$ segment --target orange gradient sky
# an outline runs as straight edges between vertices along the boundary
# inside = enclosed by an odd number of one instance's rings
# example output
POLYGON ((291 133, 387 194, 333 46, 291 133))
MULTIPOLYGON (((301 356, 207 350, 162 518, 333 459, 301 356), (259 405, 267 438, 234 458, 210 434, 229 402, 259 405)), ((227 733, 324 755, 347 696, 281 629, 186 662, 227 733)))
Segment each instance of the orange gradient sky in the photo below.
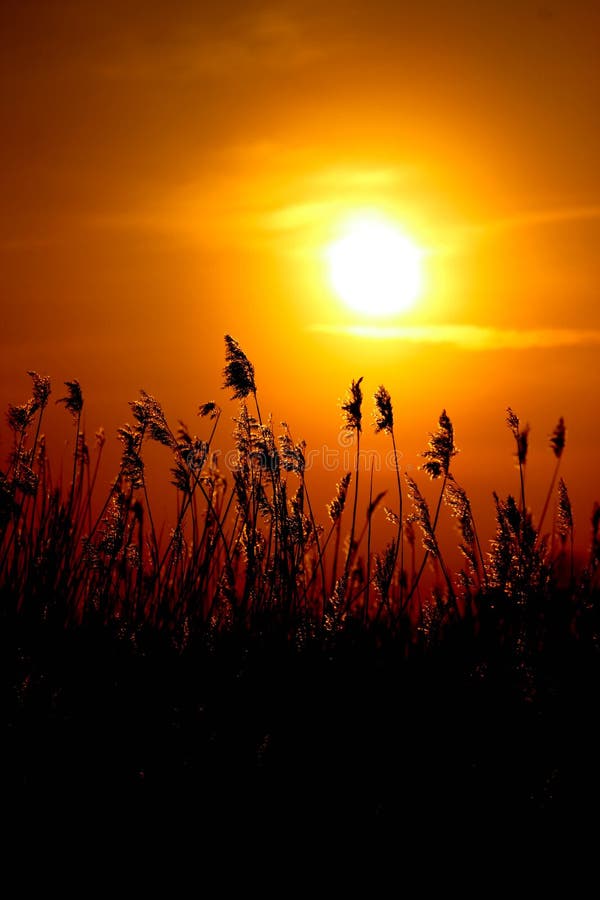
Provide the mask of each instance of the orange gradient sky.
MULTIPOLYGON (((532 426, 529 474, 532 507, 539 510, 554 462, 546 441, 561 414, 569 428, 564 474, 572 494, 580 536, 586 537, 592 501, 600 498, 600 417, 596 414, 600 383, 600 119, 600 7, 594 2, 377 2, 126 2, 4 0, 0 6, 2 137, 0 144, 0 398, 3 408, 28 396, 28 368, 52 375, 57 398, 63 379, 79 378, 86 398, 88 431, 104 424, 109 435, 130 416, 127 404, 142 386, 162 401, 170 417, 197 427, 194 415, 200 401, 226 399, 220 390, 224 332, 234 334, 255 364, 262 406, 313 446, 338 446, 339 400, 351 378, 363 375, 368 411, 372 392, 382 381, 392 393, 405 465, 415 465, 443 406, 455 424, 458 445, 457 472, 491 526, 491 491, 517 491, 512 444, 503 416, 509 403, 532 426), (424 252, 424 294, 410 311, 378 321, 350 311, 333 293, 326 271, 326 249, 348 217, 366 210, 396 222, 424 252)), ((320 503, 330 494, 336 477, 314 475, 320 503)), ((9 438, 3 428, 0 450, 5 456, 9 438)))

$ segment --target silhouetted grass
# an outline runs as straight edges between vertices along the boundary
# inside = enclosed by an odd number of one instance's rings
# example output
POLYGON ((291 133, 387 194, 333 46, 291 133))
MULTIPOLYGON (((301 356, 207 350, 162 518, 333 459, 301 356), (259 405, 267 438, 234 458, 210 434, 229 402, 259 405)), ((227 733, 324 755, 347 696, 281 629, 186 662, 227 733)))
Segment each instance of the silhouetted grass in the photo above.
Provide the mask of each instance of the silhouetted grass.
POLYGON ((373 548, 371 523, 382 498, 370 487, 364 527, 360 530, 358 476, 364 401, 359 377, 343 404, 344 427, 355 440, 356 470, 342 475, 328 508, 329 524, 321 524, 310 500, 305 445, 261 416, 254 368, 237 342, 227 335, 224 385, 240 404, 234 420, 235 459, 231 472, 220 472, 215 444, 222 413, 214 401, 199 406, 203 437, 170 426, 158 401, 144 392, 131 405, 133 422, 118 429, 122 460, 106 498, 94 496, 105 438, 99 431, 93 449, 80 429, 84 400, 78 381, 67 382, 66 408, 73 417, 75 440, 69 484, 54 482, 42 427, 51 389, 49 379, 32 372, 33 395, 7 412, 13 450, 0 479, 0 589, 4 656, 8 659, 6 744, 11 754, 4 778, 20 799, 46 792, 106 792, 135 804, 149 796, 194 797, 208 815, 291 817, 318 812, 322 826, 348 821, 374 824, 450 811, 458 802, 480 816, 491 811, 581 807, 598 797, 598 779, 589 748, 599 749, 592 723, 598 692, 600 509, 594 506, 589 556, 583 569, 574 564, 574 520, 564 479, 552 503, 566 435, 562 418, 549 442, 557 462, 538 526, 526 502, 528 431, 510 409, 507 422, 515 438, 520 477, 518 497, 495 498, 497 530, 487 551, 481 545, 469 498, 451 470, 456 451, 452 422, 444 409, 423 453, 423 474, 440 484, 433 516, 417 479, 400 472, 391 397, 382 385, 375 394, 375 429, 392 438, 398 506, 385 512, 396 527, 395 538, 382 548, 373 548), (158 442, 170 456, 178 513, 172 532, 164 537, 153 517, 145 463, 147 442, 158 442), (457 523, 464 566, 452 573, 438 534, 444 506, 457 523), (540 530, 551 506, 555 509, 550 536, 540 530))

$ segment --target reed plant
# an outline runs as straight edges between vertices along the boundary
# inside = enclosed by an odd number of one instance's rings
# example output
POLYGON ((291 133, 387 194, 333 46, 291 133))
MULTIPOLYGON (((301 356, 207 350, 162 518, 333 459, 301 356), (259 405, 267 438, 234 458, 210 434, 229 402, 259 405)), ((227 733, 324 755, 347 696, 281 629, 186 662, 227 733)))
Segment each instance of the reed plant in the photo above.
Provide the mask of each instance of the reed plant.
POLYGON ((519 475, 517 496, 493 496, 497 529, 485 551, 467 492, 456 480, 451 464, 457 453, 453 423, 444 409, 422 455, 422 474, 440 486, 432 513, 420 475, 402 472, 391 394, 381 384, 374 393, 374 431, 388 436, 391 444, 398 507, 384 509, 396 532, 384 548, 373 546, 373 523, 383 498, 371 468, 363 528, 359 526, 361 449, 364 401, 361 378, 352 381, 341 406, 343 432, 356 448, 353 471, 341 473, 324 518, 312 504, 306 468, 306 444, 295 439, 287 422, 278 427, 260 410, 255 368, 235 338, 226 335, 223 386, 238 405, 233 418, 234 462, 230 472, 221 472, 216 441, 225 416, 214 400, 199 405, 199 435, 182 425, 173 431, 158 400, 144 391, 130 405, 132 420, 118 429, 122 460, 105 497, 98 497, 98 479, 106 437, 100 429, 91 447, 81 425, 85 399, 78 381, 66 381, 67 394, 59 400, 73 419, 74 437, 69 482, 55 479, 42 423, 51 392, 50 378, 31 371, 32 395, 23 405, 9 405, 6 421, 12 440, 11 453, 0 475, 0 580, 4 616, 55 617, 67 624, 118 621, 133 629, 145 625, 179 634, 195 629, 204 633, 267 621, 288 633, 333 634, 356 622, 367 630, 386 626, 415 643, 433 604, 443 625, 500 603, 526 610, 532 597, 549 599, 557 590, 568 590, 573 611, 594 603, 597 589, 599 515, 596 507, 589 561, 577 568, 573 516, 566 484, 558 474, 566 443, 564 419, 560 419, 549 441, 556 463, 539 518, 528 508, 525 475, 530 430, 509 407, 506 420, 515 442, 519 475), (161 445, 170 458, 177 513, 169 532, 156 526, 146 468, 146 447, 150 441, 161 445), (445 509, 457 528, 464 568, 452 573, 438 528, 445 509), (554 507, 552 537, 542 531, 551 503, 554 507), (419 550, 414 527, 422 534, 419 550))
MULTIPOLYGON (((93 820, 106 797, 111 815, 125 803, 145 816, 167 796, 170 811, 152 824, 156 835, 191 818, 216 835, 264 836, 276 829, 287 841, 300 822, 304 833, 296 844, 305 859, 315 821, 323 825, 323 847, 333 834, 393 836, 395 846, 404 846, 398 823, 421 835, 435 822, 454 829, 457 808, 480 824, 557 806, 571 823, 587 797, 600 798, 593 719, 600 683, 600 505, 593 506, 588 558, 576 557, 574 513, 561 468, 567 440, 563 418, 549 439, 554 467, 541 512, 530 509, 526 475, 530 431, 510 409, 507 420, 518 466, 514 494, 493 496, 496 528, 488 542, 479 530, 471 498, 453 466, 458 453, 453 422, 444 409, 426 443, 419 472, 401 464, 408 423, 396 421, 391 393, 380 384, 373 396, 373 431, 391 446, 392 500, 360 445, 367 421, 363 379, 353 380, 341 404, 343 441, 355 454, 350 470, 337 472, 326 507, 315 504, 307 447, 290 426, 265 415, 254 367, 237 340, 226 336, 223 384, 234 405, 230 416, 212 399, 199 404, 196 428, 170 424, 158 399, 143 390, 130 404, 131 418, 117 430, 121 458, 104 492, 107 435, 84 433, 84 391, 74 379, 59 402, 73 421, 72 456, 59 468, 44 429, 51 379, 31 371, 32 396, 6 413, 11 450, 0 474, 0 641, 6 666, 5 784, 17 797, 17 809, 30 811, 52 791, 63 808, 69 791, 93 820), (175 513, 169 528, 157 521, 148 449, 152 443, 166 456, 175 513), (233 437, 233 459, 226 470, 218 449, 227 420, 233 437), (378 544, 388 520, 394 537, 378 544)), ((72 821, 83 823, 81 806, 72 821)))

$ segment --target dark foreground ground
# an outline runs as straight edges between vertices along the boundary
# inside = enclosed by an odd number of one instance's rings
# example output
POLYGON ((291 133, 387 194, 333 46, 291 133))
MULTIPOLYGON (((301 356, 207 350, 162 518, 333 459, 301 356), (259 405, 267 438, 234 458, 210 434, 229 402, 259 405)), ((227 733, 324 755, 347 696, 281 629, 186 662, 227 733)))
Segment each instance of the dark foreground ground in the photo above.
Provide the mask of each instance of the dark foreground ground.
POLYGON ((310 834, 345 831, 349 834, 400 833, 408 822, 439 830, 466 820, 476 830, 490 821, 536 819, 582 821, 581 816, 596 816, 600 794, 600 658, 592 628, 582 638, 569 627, 529 631, 484 620, 452 627, 439 643, 407 647, 404 638, 370 634, 352 626, 336 637, 288 640, 274 622, 218 636, 196 635, 182 647, 163 634, 91 625, 77 629, 5 620, 2 632, 5 694, 3 794, 25 820, 69 810, 82 822, 108 809, 118 822, 171 810, 173 827, 182 812, 197 825, 239 835, 263 828, 281 830, 307 822, 310 834))

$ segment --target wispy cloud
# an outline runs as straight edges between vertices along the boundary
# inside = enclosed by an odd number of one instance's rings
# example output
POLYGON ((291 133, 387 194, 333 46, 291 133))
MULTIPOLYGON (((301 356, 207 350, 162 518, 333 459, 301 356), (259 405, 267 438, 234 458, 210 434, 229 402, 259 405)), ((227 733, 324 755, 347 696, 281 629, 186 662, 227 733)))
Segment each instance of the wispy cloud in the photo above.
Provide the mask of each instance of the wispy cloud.
POLYGON ((468 231, 483 232, 505 231, 522 228, 534 227, 540 225, 547 225, 589 220, 600 220, 600 205, 585 206, 570 207, 533 211, 528 211, 477 224, 467 229, 468 231))
MULTIPOLYGON (((519 211, 507 216, 460 224, 430 216, 420 206, 418 188, 426 175, 412 162, 338 161, 322 156, 322 149, 309 143, 288 143, 282 140, 247 139, 212 148, 204 161, 204 174, 178 183, 176 178, 156 188, 151 202, 94 216, 93 224, 105 228, 135 229, 180 234, 184 239, 208 245, 256 247, 277 245, 296 255, 314 254, 333 237, 336 226, 351 213, 375 211, 401 221, 408 230, 415 229, 430 256, 441 257, 467 253, 478 237, 563 223, 600 221, 599 204, 519 211)), ((278 38, 301 42, 295 23, 269 15, 250 32, 278 45, 278 38)))
POLYGON ((258 226, 270 232, 319 228, 326 222, 332 222, 351 209, 354 213, 361 208, 376 208, 381 210, 387 205, 389 194, 410 176, 410 168, 382 166, 332 166, 301 173, 292 173, 287 189, 276 204, 271 204, 265 212, 257 217, 258 226))
POLYGON ((290 147, 273 142, 227 146, 215 154, 207 166, 208 176, 167 188, 143 208, 95 214, 89 223, 102 228, 144 230, 177 233, 210 245, 238 243, 248 247, 285 240, 293 233, 296 251, 307 245, 314 251, 327 236, 336 223, 350 212, 374 208, 385 211, 387 199, 397 186, 411 177, 411 168, 376 166, 314 166, 315 149, 290 147))
POLYGON ((478 351, 513 349, 521 350, 534 349, 548 349, 564 347, 595 346, 600 345, 600 330, 568 329, 507 329, 470 325, 381 326, 373 325, 340 325, 315 323, 310 327, 310 331, 364 340, 381 341, 395 340, 418 345, 453 345, 467 350, 478 351))

